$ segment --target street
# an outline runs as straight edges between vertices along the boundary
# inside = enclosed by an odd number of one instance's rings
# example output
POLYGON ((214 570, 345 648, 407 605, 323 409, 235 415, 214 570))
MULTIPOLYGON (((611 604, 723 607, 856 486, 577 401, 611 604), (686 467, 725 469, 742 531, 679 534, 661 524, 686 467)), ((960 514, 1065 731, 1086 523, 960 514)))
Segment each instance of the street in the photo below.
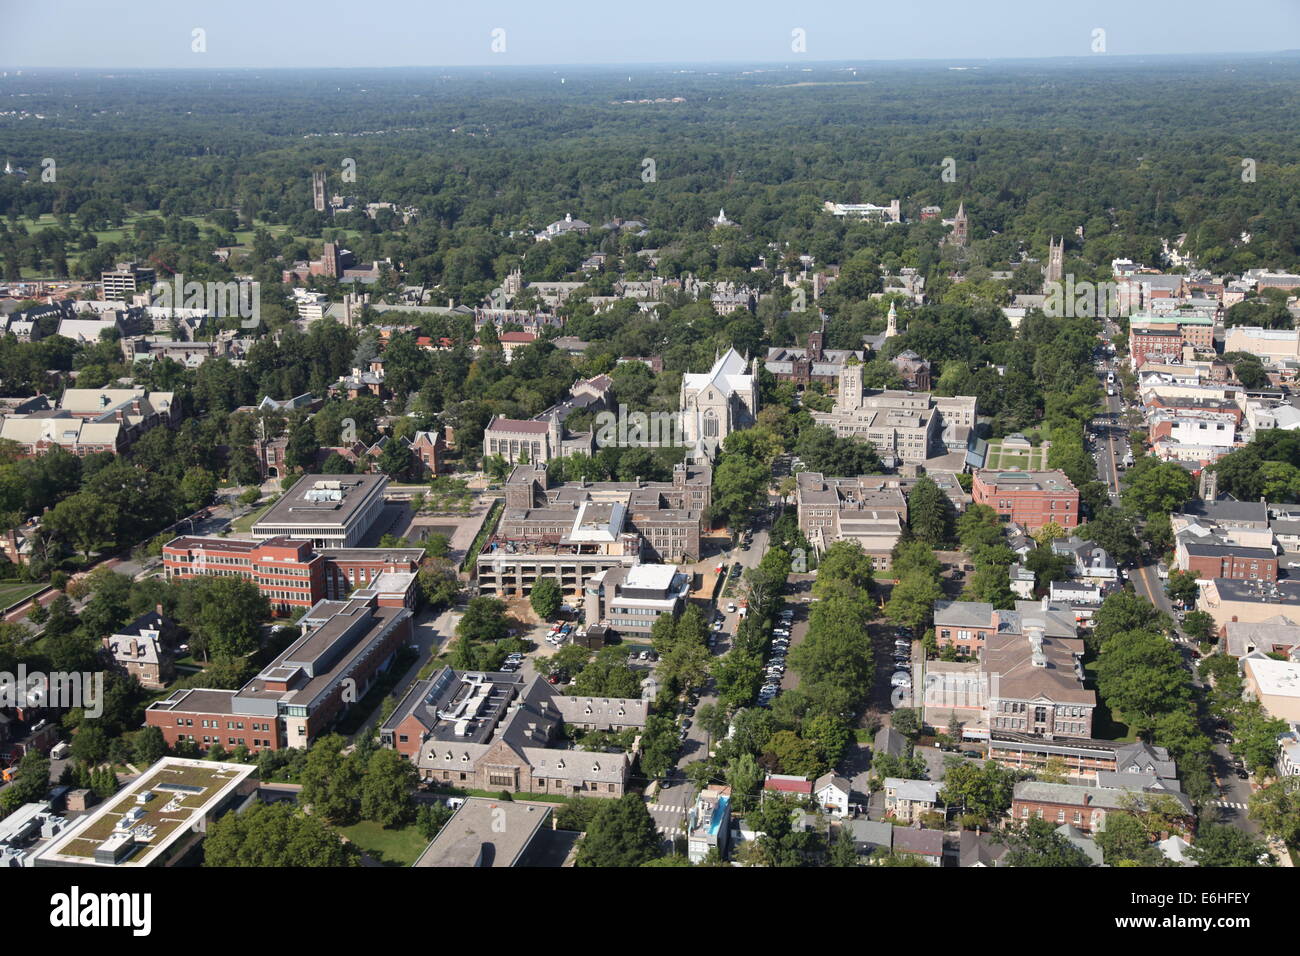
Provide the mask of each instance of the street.
MULTIPOLYGON (((683 834, 685 817, 695 793, 695 786, 684 775, 686 764, 707 758, 710 744, 707 733, 693 717, 692 723, 683 742, 667 786, 647 788, 647 805, 659 832, 669 840, 683 834)), ((769 547, 771 523, 779 516, 779 499, 769 499, 777 511, 767 511, 753 527, 752 542, 747 549, 737 545, 718 559, 729 565, 737 563, 748 569, 757 567, 769 547)), ((711 627, 715 612, 722 611, 725 619, 724 631, 717 633, 717 640, 712 650, 715 656, 721 656, 730 650, 731 640, 739 624, 739 611, 728 614, 724 610, 735 598, 726 598, 710 604, 706 611, 711 627)), ((711 678, 699 692, 698 703, 692 705, 696 711, 705 704, 716 705, 718 701, 711 678)), ((786 680, 791 676, 787 670, 786 680)))
MULTIPOLYGON (((1216 809, 1219 822, 1232 824, 1254 835, 1260 835, 1260 827, 1246 817, 1252 782, 1237 777, 1233 764, 1233 757, 1225 744, 1215 743, 1212 749, 1212 771, 1219 795, 1211 804, 1216 809)), ((1202 686, 1196 669, 1197 659, 1191 654, 1191 644, 1178 626, 1176 613, 1153 563, 1145 560, 1127 573, 1135 592, 1175 621, 1175 645, 1188 672, 1190 684, 1198 689, 1202 686)), ((1106 397, 1107 418, 1112 423, 1106 428, 1105 441, 1097 441, 1096 458, 1099 477, 1107 484, 1113 504, 1118 505, 1120 488, 1118 461, 1124 455, 1127 432, 1122 424, 1123 405, 1119 395, 1106 397)))

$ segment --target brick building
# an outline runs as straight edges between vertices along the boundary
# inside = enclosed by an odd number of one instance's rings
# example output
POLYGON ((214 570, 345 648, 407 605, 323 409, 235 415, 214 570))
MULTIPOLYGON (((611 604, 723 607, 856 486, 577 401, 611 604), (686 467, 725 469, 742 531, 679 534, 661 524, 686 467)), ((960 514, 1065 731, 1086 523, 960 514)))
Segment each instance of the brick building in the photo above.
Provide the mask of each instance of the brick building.
MULTIPOLYGON (((399 605, 414 608, 417 595, 414 576, 424 555, 420 548, 331 548, 316 550, 309 541, 282 536, 261 540, 192 536, 182 536, 167 542, 162 551, 164 574, 168 580, 188 578, 204 574, 241 577, 254 582, 278 613, 310 608, 321 601, 345 598, 354 588, 380 586, 388 590, 401 588, 399 605)), ((392 602, 392 597, 384 596, 384 602, 392 602)))
POLYGON ((497 530, 475 565, 482 594, 527 594, 538 579, 550 576, 567 592, 577 596, 592 576, 611 567, 629 568, 641 562, 689 563, 700 559, 700 538, 711 502, 711 469, 705 466, 677 464, 671 482, 598 482, 580 481, 551 486, 544 465, 527 464, 516 467, 505 485, 505 508, 497 530))
POLYGON ((102 639, 103 648, 115 667, 138 680, 141 686, 148 689, 161 689, 175 677, 173 654, 175 624, 164 616, 160 604, 155 610, 145 613, 115 633, 102 639))
POLYGON ((566 696, 535 675, 530 681, 518 673, 468 672, 443 668, 427 680, 415 682, 380 729, 380 742, 413 761, 423 781, 473 789, 618 798, 624 794, 631 763, 627 754, 558 748, 564 723, 587 730, 612 731, 644 727, 648 706, 644 700, 566 696))
POLYGON ((1178 567, 1183 570, 1197 573, 1201 580, 1219 578, 1276 582, 1278 578, 1278 555, 1269 548, 1245 547, 1229 543, 1205 543, 1188 540, 1184 537, 1178 540, 1176 555, 1178 567))
POLYGON ((989 505, 1001 515, 1021 525, 1031 533, 1050 523, 1054 523, 1067 530, 1076 527, 1079 521, 1079 495, 1069 478, 1061 471, 1025 472, 980 470, 975 473, 972 489, 972 497, 975 503, 989 505))
POLYGON ((422 478, 436 476, 446 469, 447 444, 441 431, 417 431, 410 441, 410 446, 414 459, 418 464, 415 469, 422 478))
POLYGON ((1149 363, 1176 363, 1181 361, 1184 342, 1180 334, 1174 329, 1131 328, 1129 338, 1130 358, 1134 369, 1138 369, 1149 363))
POLYGON ((1086 833, 1101 832, 1105 827, 1107 813, 1128 811, 1132 805, 1149 805, 1160 797, 1166 797, 1181 810, 1180 821, 1186 829, 1191 830, 1196 817, 1189 798, 1178 789, 1177 781, 1168 781, 1149 775, 1103 774, 1091 785, 1054 783, 1032 780, 1019 782, 1014 786, 1011 816, 1017 823, 1036 818, 1056 824, 1069 823, 1086 833))
POLYGON ((304 633, 240 690, 182 688, 146 708, 144 725, 159 727, 168 745, 174 747, 184 738, 205 751, 215 744, 229 750, 241 744, 253 752, 265 749, 305 748, 325 732, 352 702, 361 700, 377 676, 388 666, 397 650, 413 638, 412 613, 407 607, 382 606, 375 591, 363 588, 346 601, 320 601, 299 620, 304 633))

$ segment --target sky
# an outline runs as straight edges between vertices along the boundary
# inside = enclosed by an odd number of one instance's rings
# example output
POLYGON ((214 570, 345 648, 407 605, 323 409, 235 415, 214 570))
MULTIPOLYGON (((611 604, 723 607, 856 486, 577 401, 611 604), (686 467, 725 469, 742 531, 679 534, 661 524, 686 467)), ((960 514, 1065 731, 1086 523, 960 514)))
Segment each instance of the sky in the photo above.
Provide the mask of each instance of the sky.
POLYGON ((1173 4, 1145 0, 762 0, 463 0, 135 0, 0 0, 0 68, 183 68, 541 66, 625 64, 781 63, 929 59, 950 61, 1018 58, 1274 52, 1300 49, 1300 0, 1254 0, 1237 6, 1220 0, 1181 0, 1173 4), (203 52, 196 51, 195 30, 202 30, 203 52))

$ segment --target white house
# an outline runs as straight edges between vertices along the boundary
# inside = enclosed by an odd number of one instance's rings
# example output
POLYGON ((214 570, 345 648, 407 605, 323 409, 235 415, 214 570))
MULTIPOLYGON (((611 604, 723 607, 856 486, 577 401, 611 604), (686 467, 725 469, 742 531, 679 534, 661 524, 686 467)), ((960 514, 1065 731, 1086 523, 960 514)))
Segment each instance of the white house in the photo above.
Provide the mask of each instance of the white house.
POLYGON ((843 818, 847 816, 849 811, 850 784, 848 780, 833 773, 827 773, 818 778, 813 784, 813 796, 819 805, 827 812, 835 816, 843 818))

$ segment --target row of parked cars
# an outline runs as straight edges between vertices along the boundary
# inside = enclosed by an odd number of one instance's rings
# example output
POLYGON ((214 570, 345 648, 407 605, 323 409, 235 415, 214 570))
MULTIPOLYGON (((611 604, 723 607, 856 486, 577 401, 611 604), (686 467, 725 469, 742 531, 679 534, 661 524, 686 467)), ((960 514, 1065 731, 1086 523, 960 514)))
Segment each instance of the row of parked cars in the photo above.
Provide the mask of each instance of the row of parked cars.
POLYGON ((912 651, 912 644, 909 633, 900 630, 896 634, 894 649, 894 658, 895 672, 891 678, 891 687, 911 688, 912 683, 911 675, 912 651))
POLYGON ((766 678, 758 696, 758 703, 762 706, 769 706, 779 691, 786 664, 786 658, 791 638, 791 628, 794 611, 787 608, 780 612, 778 623, 774 629, 770 655, 767 665, 766 678))
POLYGON ((568 641, 569 637, 573 630, 573 625, 569 623, 555 622, 546 638, 547 642, 559 647, 568 641))

